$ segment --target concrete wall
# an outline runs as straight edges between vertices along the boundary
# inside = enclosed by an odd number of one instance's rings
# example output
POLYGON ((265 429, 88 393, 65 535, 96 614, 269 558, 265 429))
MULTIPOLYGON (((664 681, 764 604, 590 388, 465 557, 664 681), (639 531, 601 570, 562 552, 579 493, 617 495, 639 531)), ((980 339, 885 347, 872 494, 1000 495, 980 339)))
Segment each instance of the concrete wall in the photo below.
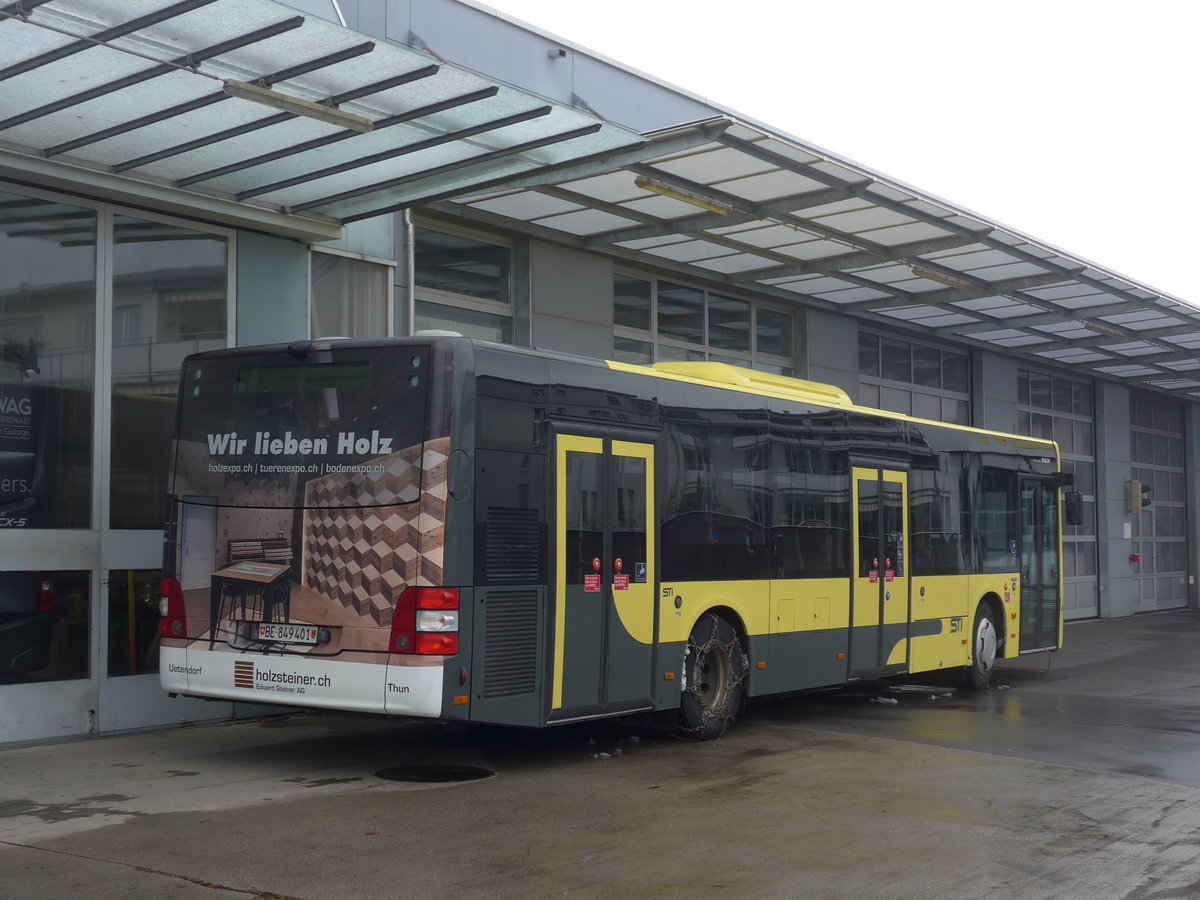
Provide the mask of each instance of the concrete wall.
POLYGON ((973 425, 1010 433, 1016 431, 1016 415, 1018 374, 1019 363, 1014 359, 990 353, 976 352, 972 357, 972 395, 973 425))
POLYGON ((308 335, 309 253, 308 245, 300 242, 242 231, 237 234, 237 270, 236 345, 242 346, 305 339, 308 335))
MULTIPOLYGON (((818 382, 834 385, 846 391, 853 400, 858 401, 858 324, 856 320, 817 309, 809 309, 804 315, 801 353, 797 354, 798 360, 806 361, 806 365, 797 371, 797 376, 818 382)), ((798 307, 796 314, 802 315, 798 307)))
POLYGON ((1136 608, 1134 568, 1130 561, 1132 545, 1129 535, 1132 524, 1132 515, 1129 511, 1127 493, 1131 470, 1129 391, 1125 386, 1096 381, 1097 522, 1098 574, 1100 593, 1100 616, 1113 617, 1132 615, 1136 608))
POLYGON ((396 227, 397 217, 393 214, 389 213, 378 217, 351 223, 344 226, 343 236, 340 240, 322 243, 317 246, 343 250, 349 252, 358 253, 384 260, 393 260, 396 243, 396 227))
POLYGON ((610 259, 540 241, 529 241, 531 327, 531 342, 533 346, 605 359, 611 358, 613 350, 613 264, 610 259))

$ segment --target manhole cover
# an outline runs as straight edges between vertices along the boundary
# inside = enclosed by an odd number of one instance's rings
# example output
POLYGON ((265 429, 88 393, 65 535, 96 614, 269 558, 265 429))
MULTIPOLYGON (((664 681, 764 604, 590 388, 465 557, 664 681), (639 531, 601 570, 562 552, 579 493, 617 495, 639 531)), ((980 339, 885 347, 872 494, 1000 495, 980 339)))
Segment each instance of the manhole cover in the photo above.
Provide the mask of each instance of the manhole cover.
POLYGON ((486 768, 471 766, 427 764, 397 767, 380 770, 375 776, 388 780, 412 783, 443 783, 464 782, 484 779, 494 776, 495 772, 486 768))

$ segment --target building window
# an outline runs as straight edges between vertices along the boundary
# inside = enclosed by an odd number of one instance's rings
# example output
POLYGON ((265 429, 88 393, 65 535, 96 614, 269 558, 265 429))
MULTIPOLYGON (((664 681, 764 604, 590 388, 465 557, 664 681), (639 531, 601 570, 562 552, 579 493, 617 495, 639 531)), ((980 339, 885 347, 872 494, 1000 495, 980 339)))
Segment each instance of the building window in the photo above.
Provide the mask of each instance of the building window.
POLYGON ((756 353, 763 357, 773 356, 783 359, 793 359, 793 319, 791 314, 766 307, 759 307, 756 311, 755 319, 756 353))
POLYGON ((514 327, 511 248, 464 236, 415 227, 413 261, 416 292, 414 307, 414 329, 418 331, 434 329, 455 331, 472 338, 512 344, 514 327))
POLYGON ((112 391, 110 527, 122 529, 162 529, 176 396, 182 361, 187 354, 226 346, 228 244, 226 237, 124 215, 114 215, 112 391))
POLYGON ((311 256, 311 296, 312 304, 311 337, 383 337, 389 335, 389 294, 390 266, 330 253, 314 251, 311 256))
POLYGON ((751 348, 751 305, 748 301, 717 295, 710 295, 708 307, 708 343, 711 349, 749 353, 751 348))
POLYGON ((511 252, 508 248, 465 237, 433 231, 417 227, 414 231, 414 275, 417 286, 455 294, 511 304, 511 252))
POLYGON ((107 673, 109 677, 158 673, 159 642, 158 637, 159 609, 161 570, 120 569, 107 571, 108 621, 107 673))
POLYGON ((501 343, 512 343, 513 335, 512 317, 469 308, 462 308, 417 299, 414 330, 445 330, 454 331, 471 338, 501 343))
POLYGON ((113 345, 123 345, 137 342, 141 336, 141 307, 137 305, 127 305, 114 308, 113 315, 113 345))
POLYGON ((614 324, 619 327, 634 329, 645 332, 651 331, 651 282, 647 280, 616 274, 614 278, 614 324))
POLYGON ((35 571, 0 572, 0 685, 88 678, 89 672, 89 615, 90 573, 86 571, 35 571))
POLYGON ((1082 493, 1084 502, 1083 522, 1076 526, 1063 526, 1064 609, 1067 617, 1096 615, 1098 611, 1096 520, 1096 464, 1094 434, 1093 389, 1090 384, 1050 374, 1021 369, 1018 373, 1018 403, 1016 429, 1018 433, 1056 441, 1059 447, 1062 469, 1074 475, 1074 489, 1082 493))
POLYGON ((661 338, 687 343, 703 345, 705 341, 704 316, 704 291, 695 288, 659 281, 657 293, 657 319, 658 333, 661 338))
POLYGON ((614 352, 613 359, 616 361, 648 366, 654 363, 654 346, 651 341, 617 336, 614 339, 614 352))
POLYGON ((794 315, 753 301, 663 279, 616 273, 614 277, 614 360, 644 365, 660 362, 718 362, 791 376, 794 370, 793 341, 794 315))
POLYGON ((966 425, 970 424, 969 368, 967 355, 934 346, 860 330, 858 341, 859 367, 859 401, 862 405, 879 408, 927 419, 966 425))
MULTIPOLYGON (((2 530, 41 528, 91 528, 93 471, 93 413, 95 372, 97 217, 95 211, 53 201, 0 192, 0 403, 4 428, 0 430, 0 504, 4 509, 2 530)), ((163 503, 157 500, 161 517, 163 503)))

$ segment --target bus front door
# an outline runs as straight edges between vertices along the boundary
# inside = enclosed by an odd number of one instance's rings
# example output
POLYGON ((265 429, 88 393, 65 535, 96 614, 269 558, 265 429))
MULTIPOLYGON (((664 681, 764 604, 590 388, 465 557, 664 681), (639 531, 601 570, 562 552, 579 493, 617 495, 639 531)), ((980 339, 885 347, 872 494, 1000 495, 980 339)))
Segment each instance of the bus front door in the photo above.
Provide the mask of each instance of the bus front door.
POLYGON ((1060 617, 1058 507, 1058 491, 1048 481, 1023 477, 1020 486, 1020 504, 1022 547, 1020 562, 1021 569, 1020 612, 1020 651, 1058 647, 1060 617))
POLYGON ((908 666, 910 579, 907 555, 907 473, 883 469, 854 467, 853 471, 855 523, 854 570, 850 621, 851 627, 848 672, 850 678, 863 678, 906 671, 908 666))
POLYGON ((652 443, 560 434, 556 437, 555 596, 553 622, 553 671, 549 722, 651 708, 652 702, 652 662, 655 592, 655 541, 653 499, 654 448, 652 443))

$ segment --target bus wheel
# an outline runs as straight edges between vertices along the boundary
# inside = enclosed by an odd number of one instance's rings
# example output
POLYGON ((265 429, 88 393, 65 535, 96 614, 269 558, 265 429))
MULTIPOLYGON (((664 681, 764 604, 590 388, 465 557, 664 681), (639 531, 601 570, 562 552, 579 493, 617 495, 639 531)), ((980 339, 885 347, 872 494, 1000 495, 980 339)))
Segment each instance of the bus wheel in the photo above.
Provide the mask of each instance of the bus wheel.
POLYGON ((968 690, 979 691, 987 689, 990 683, 996 662, 998 646, 998 633, 989 606, 985 603, 980 603, 975 615, 972 633, 972 645, 971 660, 964 670, 963 685, 968 690))
POLYGON ((722 735, 741 709, 747 668, 747 660, 736 633, 727 620, 708 612, 697 622, 690 635, 684 660, 684 682, 678 719, 678 732, 683 737, 695 740, 710 740, 722 735))

